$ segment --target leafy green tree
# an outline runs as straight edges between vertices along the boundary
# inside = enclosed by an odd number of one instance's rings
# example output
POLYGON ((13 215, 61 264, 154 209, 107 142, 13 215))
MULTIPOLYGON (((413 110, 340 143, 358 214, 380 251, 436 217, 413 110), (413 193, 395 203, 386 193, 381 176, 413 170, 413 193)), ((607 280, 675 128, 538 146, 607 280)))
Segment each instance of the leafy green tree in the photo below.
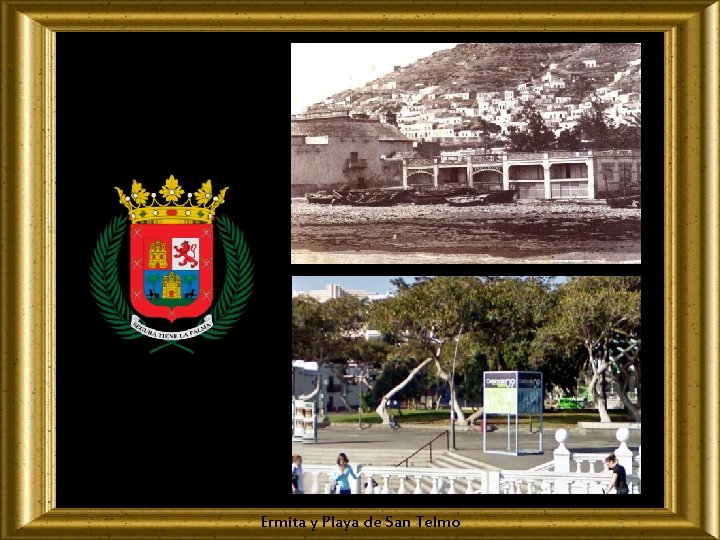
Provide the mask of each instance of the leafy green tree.
MULTIPOLYGON (((373 404, 377 406, 386 394, 408 377, 409 373, 414 369, 414 363, 412 358, 407 358, 402 355, 390 355, 389 359, 383 366, 381 373, 376 379, 367 397, 368 404, 373 404)), ((425 393, 425 373, 419 372, 417 376, 412 378, 403 388, 402 391, 396 393, 392 396, 400 401, 413 398, 417 399, 425 393)))
MULTIPOLYGON (((462 328, 471 329, 482 316, 483 308, 482 284, 478 278, 471 277, 440 276, 430 280, 419 282, 398 292, 396 296, 373 304, 370 314, 370 321, 373 327, 397 340, 415 341, 421 349, 426 359, 419 359, 406 378, 384 395, 376 410, 385 423, 389 423, 389 417, 385 409, 385 402, 404 389, 418 373, 426 369, 427 364, 431 364, 435 367, 436 376, 445 381, 449 380, 453 356, 452 352, 444 351, 444 346, 458 335, 462 328)), ((465 421, 456 399, 452 406, 457 413, 459 421, 465 421)))
POLYGON ((549 279, 536 277, 526 278, 513 277, 488 280, 484 288, 486 311, 479 327, 482 331, 481 351, 486 355, 491 370, 523 370, 528 368, 530 360, 533 340, 538 329, 543 326, 552 305, 551 286, 549 279))
POLYGON ((610 422, 603 382, 608 377, 615 382, 619 397, 633 418, 639 422, 641 415, 640 392, 635 406, 627 396, 631 379, 636 381, 637 387, 641 388, 640 367, 641 338, 640 278, 635 276, 589 276, 572 278, 558 288, 557 304, 549 321, 538 334, 537 345, 545 351, 553 351, 572 357, 579 354, 592 378, 589 387, 590 396, 602 422, 610 422))
POLYGON ((532 105, 527 105, 518 116, 518 121, 526 122, 527 127, 524 131, 512 126, 508 127, 509 150, 521 152, 535 152, 544 151, 555 147, 555 134, 545 123, 539 111, 532 105))
MULTIPOLYGON (((462 371, 456 373, 456 378, 455 383, 458 396, 474 402, 482 403, 482 397, 483 385, 482 378, 484 372, 489 370, 489 364, 487 358, 481 351, 481 347, 478 343, 477 333, 472 333, 463 334, 460 344, 458 356, 465 358, 462 371)), ((468 423, 472 423, 475 418, 471 415, 468 419, 468 423)))
MULTIPOLYGON (((351 296, 332 299, 321 303, 307 296, 299 296, 293 299, 292 347, 294 357, 302 357, 317 361, 332 370, 335 378, 341 386, 340 395, 348 409, 349 405, 345 399, 347 392, 345 373, 348 361, 355 361, 365 374, 367 367, 381 366, 387 353, 388 344, 381 342, 370 342, 366 340, 364 332, 367 327, 368 301, 351 296)), ((315 391, 319 391, 319 377, 315 391)), ((368 383, 365 377, 362 382, 368 383)), ((312 392, 307 398, 313 397, 312 392)))

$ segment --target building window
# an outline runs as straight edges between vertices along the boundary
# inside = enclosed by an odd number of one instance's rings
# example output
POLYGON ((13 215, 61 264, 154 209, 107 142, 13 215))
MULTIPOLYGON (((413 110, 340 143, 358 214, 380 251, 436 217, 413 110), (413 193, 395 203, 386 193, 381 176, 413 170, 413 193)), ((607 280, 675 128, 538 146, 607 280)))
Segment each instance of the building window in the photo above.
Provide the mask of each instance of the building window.
POLYGON ((632 182, 632 176, 631 169, 632 167, 630 163, 622 163, 621 165, 620 172, 621 182, 628 184, 632 182))

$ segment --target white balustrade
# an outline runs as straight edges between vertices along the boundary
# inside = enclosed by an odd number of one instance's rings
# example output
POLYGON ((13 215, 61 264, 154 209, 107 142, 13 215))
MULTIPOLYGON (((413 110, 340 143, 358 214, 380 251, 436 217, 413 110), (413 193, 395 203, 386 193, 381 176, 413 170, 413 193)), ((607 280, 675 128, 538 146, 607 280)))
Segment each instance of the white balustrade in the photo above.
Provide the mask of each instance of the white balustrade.
MULTIPOLYGON (((433 468, 425 467, 356 466, 357 480, 351 481, 352 494, 536 494, 593 494, 602 493, 612 474, 603 466, 607 453, 573 453, 565 447, 567 431, 559 428, 555 436, 558 446, 554 453, 554 460, 529 470, 513 470, 491 471, 476 469, 433 468)), ((627 445, 629 430, 620 427, 615 434, 620 445, 614 452, 620 464, 625 467, 631 495, 641 493, 641 448, 635 457, 627 445)), ((303 464, 306 494, 330 493, 333 487, 332 466, 303 464)))
POLYGON ((575 472, 586 472, 591 474, 604 472, 604 460, 607 456, 607 454, 595 453, 572 453, 572 459, 575 463, 575 472), (587 464, 586 467, 582 465, 587 464))

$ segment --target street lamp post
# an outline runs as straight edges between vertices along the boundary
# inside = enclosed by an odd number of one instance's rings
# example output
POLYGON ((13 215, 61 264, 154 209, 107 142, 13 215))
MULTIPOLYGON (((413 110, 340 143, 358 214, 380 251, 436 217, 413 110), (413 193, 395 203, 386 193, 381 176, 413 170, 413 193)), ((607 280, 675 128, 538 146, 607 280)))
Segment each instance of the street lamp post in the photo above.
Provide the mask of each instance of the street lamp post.
POLYGON ((452 450, 456 450, 455 425, 455 413, 454 409, 455 403, 455 386, 454 382, 456 359, 459 345, 460 337, 462 333, 463 326, 462 324, 456 341, 456 347, 452 367, 452 371, 450 385, 451 395, 450 412, 451 434, 451 446, 452 450))
POLYGON ((359 416, 358 421, 358 429, 362 429, 362 373, 358 377, 358 412, 359 416))

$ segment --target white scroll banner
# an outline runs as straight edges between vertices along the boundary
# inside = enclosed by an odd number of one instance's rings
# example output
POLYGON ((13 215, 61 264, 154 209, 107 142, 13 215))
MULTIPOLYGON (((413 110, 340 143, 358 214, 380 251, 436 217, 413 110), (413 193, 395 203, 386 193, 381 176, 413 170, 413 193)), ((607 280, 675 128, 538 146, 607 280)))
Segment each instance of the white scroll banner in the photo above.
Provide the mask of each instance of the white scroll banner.
POLYGON ((172 341, 176 341, 193 338, 207 331, 213 326, 212 315, 208 314, 204 318, 202 323, 196 327, 178 332, 166 332, 153 329, 142 324, 138 316, 132 314, 131 327, 140 333, 151 338, 172 341))

